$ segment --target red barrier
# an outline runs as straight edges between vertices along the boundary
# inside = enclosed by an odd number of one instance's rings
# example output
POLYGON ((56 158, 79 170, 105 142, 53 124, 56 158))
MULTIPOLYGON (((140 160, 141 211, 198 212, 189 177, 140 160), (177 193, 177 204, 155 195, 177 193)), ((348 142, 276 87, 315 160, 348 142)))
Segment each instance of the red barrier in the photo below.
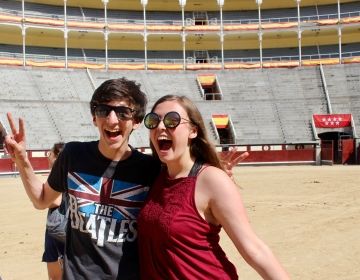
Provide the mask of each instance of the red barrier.
MULTIPOLYGON (((305 149, 303 150, 276 150, 254 151, 249 151, 249 156, 240 163, 276 163, 307 162, 316 162, 316 154, 315 149, 305 149)), ((227 152, 221 152, 221 156, 225 156, 227 152)), ((236 152, 237 156, 244 152, 236 152)))
POLYGON ((36 170, 48 170, 49 168, 48 158, 47 157, 45 158, 31 158, 30 161, 35 171, 36 170))
MULTIPOLYGON (((237 150, 236 154, 239 155, 246 151, 249 153, 249 156, 242 161, 241 164, 317 164, 316 153, 316 144, 303 143, 305 144, 290 144, 268 145, 257 145, 237 146, 237 150)), ((43 171, 49 169, 47 155, 47 151, 43 150, 44 151, 28 151, 28 157, 35 171, 43 171)), ((329 161, 333 162, 333 154, 332 141, 321 141, 321 160, 329 161)), ((8 173, 16 171, 14 165, 10 159, 3 156, 0 160, 0 173, 8 173)), ((217 147, 221 157, 226 155, 228 147, 217 147)), ((150 149, 146 147, 137 149, 140 151, 146 153, 151 153, 150 149)), ((360 162, 360 145, 358 148, 358 162, 360 162)))
POLYGON ((354 164, 355 162, 355 140, 353 139, 343 139, 341 140, 342 146, 342 159, 341 163, 344 164, 354 164))
POLYGON ((333 163, 334 162, 333 145, 333 140, 322 140, 321 143, 321 160, 324 161, 328 161, 333 163))
MULTIPOLYGON (((29 160, 32 165, 34 170, 37 171, 49 170, 49 164, 47 156, 48 151, 44 150, 42 151, 27 151, 28 156, 29 160)), ((16 164, 8 157, 2 152, 3 153, 0 153, 1 157, 0 158, 0 173, 6 173, 17 172, 16 164)))
POLYGON ((271 151, 251 151, 249 157, 243 162, 288 162, 307 161, 311 162, 315 161, 315 150, 289 150, 273 151, 269 150, 271 151))
POLYGON ((14 164, 12 160, 8 158, 1 158, 0 161, 0 173, 12 172, 16 171, 14 169, 14 164))

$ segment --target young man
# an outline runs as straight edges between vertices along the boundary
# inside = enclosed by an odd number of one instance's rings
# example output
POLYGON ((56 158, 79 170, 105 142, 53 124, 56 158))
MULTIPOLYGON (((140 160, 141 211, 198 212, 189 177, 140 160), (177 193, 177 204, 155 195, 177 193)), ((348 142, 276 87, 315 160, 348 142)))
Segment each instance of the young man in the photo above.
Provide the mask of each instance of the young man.
POLYGON ((16 163, 26 191, 34 206, 39 209, 44 209, 48 207, 65 191, 68 195, 70 212, 67 233, 64 261, 64 279, 78 280, 83 279, 139 279, 136 218, 150 186, 159 172, 161 163, 150 156, 140 153, 129 146, 128 142, 131 132, 139 127, 145 113, 147 101, 146 96, 135 82, 123 78, 106 81, 95 90, 90 103, 90 107, 94 125, 98 128, 100 140, 92 142, 71 142, 66 144, 65 148, 54 165, 46 183, 42 183, 35 174, 26 154, 25 132, 24 121, 20 118, 18 131, 11 114, 7 114, 12 134, 6 137, 5 143, 12 158, 16 163))

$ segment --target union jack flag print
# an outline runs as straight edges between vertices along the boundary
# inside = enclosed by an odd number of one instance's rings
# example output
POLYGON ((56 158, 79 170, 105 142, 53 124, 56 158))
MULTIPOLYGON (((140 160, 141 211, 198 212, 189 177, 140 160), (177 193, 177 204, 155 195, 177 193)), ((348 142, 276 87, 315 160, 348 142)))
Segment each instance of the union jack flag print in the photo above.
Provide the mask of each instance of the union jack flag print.
POLYGON ((105 211, 103 206, 112 206, 114 210, 111 213, 111 217, 117 220, 121 220, 125 219, 132 220, 136 218, 150 187, 102 177, 72 172, 68 174, 68 190, 70 194, 76 197, 78 211, 84 213, 86 218, 93 214, 108 215, 103 211, 105 211))

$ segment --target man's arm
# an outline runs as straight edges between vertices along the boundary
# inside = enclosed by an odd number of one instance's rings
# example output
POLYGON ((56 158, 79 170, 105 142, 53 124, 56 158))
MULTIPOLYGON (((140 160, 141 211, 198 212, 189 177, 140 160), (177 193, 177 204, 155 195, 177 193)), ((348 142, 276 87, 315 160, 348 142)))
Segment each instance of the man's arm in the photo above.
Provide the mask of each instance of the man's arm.
POLYGON ((56 204, 55 200, 62 194, 57 192, 50 187, 48 183, 44 183, 39 179, 35 173, 31 164, 27 156, 26 147, 25 127, 23 118, 19 118, 19 128, 17 128, 10 112, 7 116, 11 130, 11 133, 5 137, 5 143, 6 149, 10 155, 12 160, 15 162, 17 167, 26 192, 28 196, 32 202, 35 208, 40 209, 44 209, 49 207, 52 203, 56 204))

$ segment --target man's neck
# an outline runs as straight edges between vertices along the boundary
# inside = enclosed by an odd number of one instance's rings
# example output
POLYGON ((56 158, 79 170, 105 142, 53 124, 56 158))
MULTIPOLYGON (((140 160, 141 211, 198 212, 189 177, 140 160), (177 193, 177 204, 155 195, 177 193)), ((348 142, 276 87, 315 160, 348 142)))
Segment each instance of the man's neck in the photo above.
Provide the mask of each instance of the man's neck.
POLYGON ((128 144, 129 143, 124 143, 117 149, 112 149, 109 147, 104 147, 99 143, 98 147, 101 154, 105 157, 113 161, 120 161, 125 160, 131 156, 132 150, 128 144))

